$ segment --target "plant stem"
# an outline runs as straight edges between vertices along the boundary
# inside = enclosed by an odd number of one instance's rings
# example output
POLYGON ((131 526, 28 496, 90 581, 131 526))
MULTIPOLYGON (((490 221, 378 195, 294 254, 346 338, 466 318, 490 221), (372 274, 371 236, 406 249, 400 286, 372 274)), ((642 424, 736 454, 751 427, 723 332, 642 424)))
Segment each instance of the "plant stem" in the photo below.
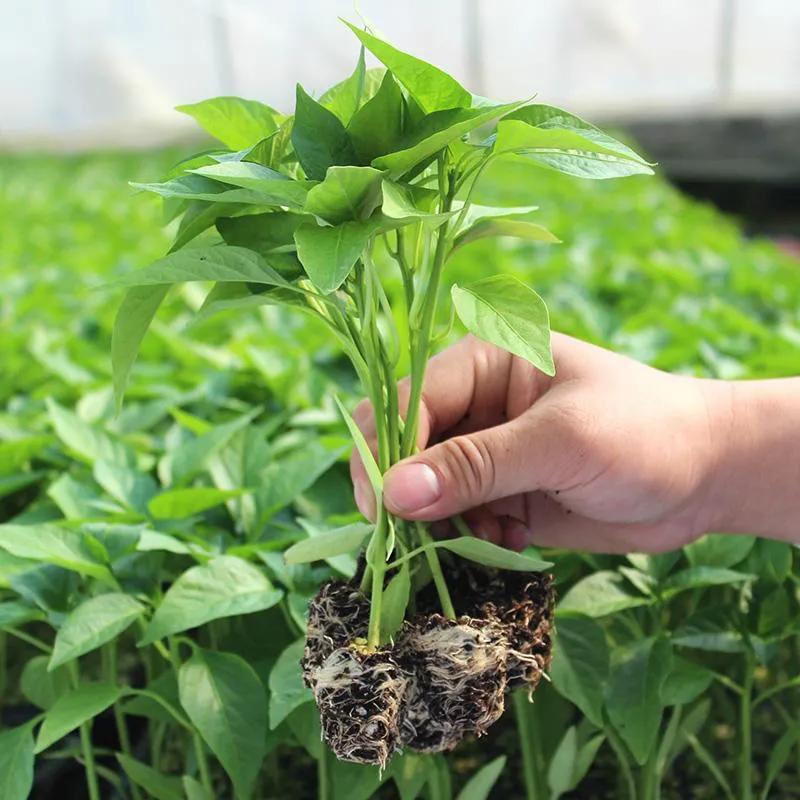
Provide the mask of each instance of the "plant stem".
POLYGON ((607 724, 605 731, 609 742, 617 757, 621 770, 621 774, 627 787, 629 800, 638 800, 638 795, 636 785, 630 765, 630 760, 625 746, 611 726, 607 724))
POLYGON ((327 746, 324 741, 321 743, 320 756, 317 761, 317 773, 318 781, 317 800, 328 800, 330 794, 329 787, 328 765, 327 746))
POLYGON ((91 722, 86 722, 80 726, 80 737, 82 754, 84 762, 85 771, 88 793, 90 800, 100 800, 97 774, 91 737, 91 722))
MULTIPOLYGON (((447 619, 456 619, 456 615, 449 592, 435 547, 425 547, 425 553, 439 598, 443 613, 447 619)), ((431 545, 433 541, 429 533, 422 523, 416 523, 419 538, 423 545, 431 545)))
POLYGON ((743 689, 740 700, 740 728, 739 797, 743 800, 752 800, 752 692, 754 680, 754 657, 749 648, 745 652, 745 673, 743 683, 743 689))
POLYGON ((526 800, 542 800, 543 796, 539 791, 539 781, 537 775, 537 768, 534 750, 534 744, 530 724, 530 702, 523 691, 515 691, 513 695, 514 709, 523 767, 526 800))
POLYGON ((372 551, 371 565, 372 571, 372 585, 367 647, 373 650, 380 645, 380 620, 382 604, 384 577, 386 570, 386 557, 385 559, 387 515, 385 508, 381 505, 378 509, 378 520, 372 538, 368 547, 368 552, 372 551))

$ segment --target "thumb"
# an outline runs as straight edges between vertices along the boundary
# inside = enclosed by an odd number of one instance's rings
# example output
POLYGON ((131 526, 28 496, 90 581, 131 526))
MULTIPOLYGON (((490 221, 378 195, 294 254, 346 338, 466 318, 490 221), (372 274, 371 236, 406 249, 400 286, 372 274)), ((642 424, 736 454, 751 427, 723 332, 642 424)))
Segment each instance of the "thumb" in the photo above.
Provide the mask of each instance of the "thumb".
POLYGON ((565 426, 548 424, 554 416, 532 407, 526 414, 498 426, 451 438, 397 464, 386 473, 384 480, 384 502, 390 512, 403 518, 417 520, 436 520, 446 518, 494 500, 532 490, 556 488, 550 484, 556 476, 563 473, 564 450, 569 448, 568 443, 560 439, 557 429, 565 426))

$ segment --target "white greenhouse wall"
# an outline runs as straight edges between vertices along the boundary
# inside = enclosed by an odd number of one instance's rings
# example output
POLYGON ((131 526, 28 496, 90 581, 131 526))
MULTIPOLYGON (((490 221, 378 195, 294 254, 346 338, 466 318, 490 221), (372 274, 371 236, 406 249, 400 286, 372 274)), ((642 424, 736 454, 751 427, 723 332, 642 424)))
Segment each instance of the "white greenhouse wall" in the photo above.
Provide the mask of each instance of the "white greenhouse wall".
MULTIPOLYGON (((358 19, 352 0, 47 0, 0 0, 0 146, 67 148, 100 145, 138 146, 182 137, 192 126, 172 109, 173 105, 219 94, 239 94, 290 108, 296 80, 315 93, 351 71, 357 52, 354 38, 335 18, 358 19)), ((800 111, 800 2, 792 0, 555 0, 360 0, 361 12, 397 45, 450 70, 475 92, 500 99, 531 96, 598 118, 664 115, 753 113, 771 115, 800 111)))

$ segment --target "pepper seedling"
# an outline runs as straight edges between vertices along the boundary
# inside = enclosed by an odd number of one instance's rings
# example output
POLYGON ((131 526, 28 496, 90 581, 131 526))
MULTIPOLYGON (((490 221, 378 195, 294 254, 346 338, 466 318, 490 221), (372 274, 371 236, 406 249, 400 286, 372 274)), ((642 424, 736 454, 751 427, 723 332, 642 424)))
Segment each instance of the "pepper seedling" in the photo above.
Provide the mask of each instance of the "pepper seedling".
MULTIPOLYGON (((651 166, 627 146, 565 110, 525 101, 499 104, 471 94, 450 75, 347 23, 362 45, 354 73, 315 99, 298 84, 294 114, 289 117, 260 102, 224 96, 180 108, 225 145, 182 161, 161 183, 133 184, 164 197, 167 220, 181 219, 169 255, 120 281, 129 288, 117 316, 112 343, 115 389, 119 403, 141 340, 171 285, 191 281, 213 281, 199 314, 275 304, 311 314, 325 325, 347 355, 375 412, 377 450, 374 455, 344 407, 339 406, 367 470, 376 499, 377 521, 331 531, 290 547, 285 559, 297 563, 335 556, 367 545, 357 582, 324 586, 312 604, 304 669, 320 708, 326 738, 340 758, 382 764, 403 744, 425 752, 450 748, 468 733, 480 733, 502 714, 504 691, 520 681, 534 688, 549 660, 549 630, 552 601, 546 563, 469 536, 434 541, 425 525, 393 517, 382 504, 382 474, 415 450, 426 364, 440 337, 436 329, 450 256, 484 237, 507 236, 542 243, 557 243, 556 236, 533 219, 535 207, 488 207, 475 202, 476 190, 488 167, 499 160, 524 159, 537 166, 582 178, 601 179, 652 173, 651 166), (396 370, 402 355, 410 366, 408 408, 400 414, 396 370), (455 580, 482 586, 477 602, 453 585, 455 580), (402 302, 392 305, 386 285, 399 277, 402 302), (366 50, 385 66, 366 69, 366 50), (213 228, 219 236, 197 243, 195 238, 213 228)), ((449 287, 453 309, 470 333, 527 360, 547 375, 554 375, 547 306, 536 292, 510 276, 489 274, 471 285, 449 287)))

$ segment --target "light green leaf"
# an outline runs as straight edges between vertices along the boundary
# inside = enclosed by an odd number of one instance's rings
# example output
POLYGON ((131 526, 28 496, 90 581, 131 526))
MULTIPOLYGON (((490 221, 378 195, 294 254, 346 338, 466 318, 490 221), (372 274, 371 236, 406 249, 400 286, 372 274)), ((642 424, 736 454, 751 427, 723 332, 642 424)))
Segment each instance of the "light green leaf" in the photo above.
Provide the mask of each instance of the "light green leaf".
POLYGON ((656 742, 663 712, 662 689, 671 668, 672 650, 670 642, 664 638, 648 638, 633 643, 618 651, 616 661, 613 665, 606 698, 607 712, 611 722, 629 748, 637 763, 643 765, 647 760, 656 742))
MULTIPOLYGON (((570 128, 547 127, 536 127, 513 117, 501 120, 497 127, 497 133, 493 148, 495 155, 514 154, 523 156, 542 166, 577 177, 599 179, 622 177, 637 174, 653 174, 653 170, 644 161, 633 159, 620 153, 618 149, 609 147, 607 142, 587 138, 586 131, 579 132, 570 128)), ((517 114, 526 111, 522 108, 517 114)))
POLYGON ((294 180, 283 174, 261 165, 248 162, 225 162, 204 166, 193 170, 193 174, 200 175, 222 183, 240 187, 258 193, 261 203, 265 205, 275 205, 298 209, 302 207, 309 190, 314 184, 310 182, 294 180))
MULTIPOLYGON (((0 602, 0 629, 11 627, 15 627, 31 621, 42 619, 44 615, 41 611, 19 600, 8 600, 4 602, 0 602)), ((0 575, 6 575, 4 564, 0 564, 0 575)), ((20 565, 24 569, 28 567, 24 562, 20 565)))
POLYGON ((201 512, 247 493, 245 490, 222 490, 211 487, 191 487, 165 491, 150 501, 148 507, 150 512, 155 519, 178 519, 188 517, 201 512))
MULTIPOLYGON (((234 188, 229 184, 195 173, 189 173, 161 183, 129 183, 133 188, 154 193, 166 198, 203 201, 220 204, 268 205, 276 202, 274 194, 262 192, 248 188, 234 188)), ((281 183, 277 191, 285 192, 289 189, 281 183)))
POLYGON ((697 566, 685 569, 671 575, 661 584, 661 592, 664 598, 670 598, 683 591, 695 588, 740 583, 749 580, 755 580, 757 576, 750 574, 738 572, 720 567, 697 566))
POLYGON ((34 726, 33 721, 20 726, 0 731, 0 796, 5 800, 27 800, 33 787, 34 765, 34 743, 32 730, 34 726))
POLYGON ((40 453, 51 442, 51 437, 44 435, 26 436, 22 438, 0 442, 0 475, 9 475, 23 468, 29 461, 40 453))
POLYGON ((382 183, 382 203, 381 210, 383 215, 391 219, 412 223, 416 221, 420 221, 429 226, 437 226, 453 216, 457 212, 433 213, 429 209, 434 207, 438 192, 411 185, 400 184, 385 179, 382 183))
POLYGON ((360 164, 368 164, 378 157, 396 151, 401 145, 403 129, 404 103, 401 89, 390 72, 386 72, 376 94, 358 110, 351 120, 347 129, 360 164))
POLYGON ((170 535, 155 531, 147 530, 142 530, 136 549, 141 552, 159 551, 168 552, 176 554, 188 554, 192 552, 192 548, 180 540, 170 535))
POLYGON ((200 626, 214 619, 251 613, 267 609, 277 604, 284 594, 272 585, 263 572, 248 562, 233 556, 220 556, 203 565, 191 568, 179 576, 167 592, 156 611, 139 644, 143 646, 169 635, 200 626))
POLYGON ((349 553, 359 548, 365 539, 371 532, 374 526, 368 523, 354 523, 333 530, 320 533, 294 544, 285 552, 284 557, 288 564, 297 564, 328 559, 345 553, 349 553))
POLYGON ((2 524, 0 528, 0 547, 15 556, 58 566, 75 572, 104 580, 110 580, 110 574, 105 566, 98 562, 94 551, 87 546, 87 538, 77 531, 61 528, 51 524, 20 525, 14 524, 2 524))
POLYGON ((232 150, 247 148, 276 130, 281 119, 277 111, 259 102, 235 97, 222 96, 205 100, 198 103, 177 106, 176 110, 191 116, 211 135, 221 141, 232 150))
POLYGON ((118 701, 122 694, 122 689, 109 683, 85 683, 59 698, 47 713, 38 734, 36 742, 35 752, 39 753, 61 739, 84 723, 94 718, 118 701))
MULTIPOLYGON (((327 557, 324 560, 337 571, 348 578, 353 576, 356 571, 357 563, 355 555, 350 552, 346 553, 327 557)), ((297 522, 311 539, 334 530, 336 526, 329 526, 306 519, 298 518, 297 522)))
POLYGON ((387 643, 400 629, 403 623, 410 596, 411 584, 408 561, 401 565, 396 573, 389 582, 384 591, 381 609, 381 620, 380 624, 382 643, 387 643))
POLYGON ((403 85, 424 111, 429 113, 442 109, 449 109, 459 107, 468 108, 473 100, 471 94, 449 75, 433 65, 401 51, 384 41, 368 33, 345 21, 364 46, 386 66, 403 85))
POLYGON ((472 131, 497 119, 517 107, 519 103, 478 108, 455 108, 439 111, 423 118, 419 125, 404 138, 402 149, 379 157, 373 160, 372 165, 379 169, 388 171, 391 177, 398 177, 437 153, 452 142, 472 131))
POLYGON ((383 476, 373 454, 360 429, 339 399, 334 396, 334 400, 343 418, 361 458, 376 497, 376 502, 380 504, 383 491, 383 476))
POLYGON ((298 83, 296 91, 296 102, 295 115, 291 138, 296 155, 308 178, 314 180, 322 180, 328 168, 337 165, 355 164, 356 157, 351 140, 340 118, 309 96, 298 83))
POLYGON ((117 753, 116 757, 120 765, 130 780, 145 790, 154 800, 183 800, 182 782, 179 778, 166 775, 139 761, 121 753, 117 753))
POLYGON ((366 69, 363 46, 359 53, 358 61, 353 73, 347 78, 326 91, 320 98, 320 103, 335 114, 344 125, 348 124, 360 105, 363 94, 366 75, 366 69))
POLYGON ((179 691, 181 704, 202 737, 232 780, 237 796, 249 797, 266 751, 267 711, 265 691, 256 673, 241 657, 232 654, 212 652, 198 648, 179 671, 179 691))
POLYGON ((101 460, 94 462, 93 475, 98 484, 113 497, 121 502, 127 508, 142 514, 146 512, 147 503, 157 490, 156 483, 148 473, 120 464, 116 464, 101 460))
POLYGON ((647 597, 630 593, 623 577, 614 571, 601 570, 582 579, 569 590, 558 605, 558 612, 563 613, 575 613, 584 614, 590 617, 598 618, 627 609, 652 603, 652 599, 647 597))
POLYGON ((609 652, 605 634, 601 626, 588 616, 560 617, 556 629, 556 644, 550 674, 555 690, 577 706, 589 720, 599 727, 603 725, 603 702, 604 690, 609 674, 609 652))
POLYGON ((51 670, 99 647, 115 638, 130 626, 144 611, 144 607, 131 596, 121 593, 107 593, 86 600, 66 617, 56 635, 52 657, 49 666, 51 670))
POLYGON ((313 699, 311 691, 304 685, 300 663, 305 648, 305 641, 302 637, 286 647, 282 652, 270 672, 269 681, 269 713, 270 729, 274 730, 295 709, 301 705, 313 699))
POLYGON ((113 438, 100 429, 85 422, 74 413, 61 406, 51 398, 46 398, 46 404, 50 418, 58 438, 73 452, 84 461, 91 463, 101 460, 116 464, 135 466, 136 462, 135 452, 123 442, 113 438))
POLYGON ((480 563, 486 566, 506 570, 529 572, 537 572, 545 570, 553 566, 551 562, 542 561, 474 537, 461 537, 436 541, 432 546, 452 552, 463 558, 480 563))
POLYGON ((26 663, 19 680, 19 687, 23 696, 34 705, 41 709, 46 710, 52 707, 61 696, 71 691, 72 685, 69 673, 66 668, 58 669, 52 672, 48 670, 49 657, 45 655, 33 657, 26 663))
POLYGON ((298 256, 307 274, 316 287, 325 294, 335 291, 345 280, 367 245, 371 236, 376 232, 375 223, 371 221, 347 222, 332 226, 322 226, 306 223, 296 229, 294 236, 297 247, 298 256))
MULTIPOLYGON (((474 203, 470 203, 461 225, 460 232, 470 227, 475 223, 484 220, 514 218, 526 216, 540 209, 537 205, 504 207, 483 205, 474 203)), ((453 203, 453 208, 457 211, 463 210, 463 203, 459 201, 453 203)))
POLYGON ((573 725, 568 728, 551 759, 547 779, 552 794, 550 800, 557 800, 563 794, 576 788, 587 772, 605 738, 602 734, 597 735, 582 744, 579 740, 578 728, 573 725))
POLYGON ((157 311, 167 294, 170 286, 146 286, 133 288, 128 290, 118 310, 114 324, 111 341, 111 354, 114 392, 117 412, 121 410, 123 398, 131 369, 136 359, 142 341, 157 311))
POLYGON ((307 195, 304 209, 306 213, 315 215, 334 225, 342 222, 367 219, 380 202, 382 172, 371 167, 353 166, 330 166, 323 181, 312 188, 307 195))
POLYGON ((231 216, 241 212, 249 207, 245 204, 238 202, 207 202, 198 200, 189 202, 186 211, 182 216, 177 234, 168 252, 173 253, 179 250, 214 224, 219 217, 226 216, 231 216))
POLYGON ((246 248, 223 245, 217 245, 180 251, 167 256, 155 262, 150 266, 132 273, 116 281, 116 285, 137 286, 168 284, 197 281, 238 282, 248 282, 276 286, 287 286, 287 282, 268 264, 264 257, 246 248))
POLYGON ((549 317, 546 305, 538 294, 513 277, 504 275, 497 275, 480 280, 465 287, 453 286, 451 291, 452 299, 459 317, 468 330, 478 337, 529 361, 548 376, 555 374, 550 341, 549 317))
POLYGON ((505 767, 506 761, 506 756, 499 756, 481 768, 464 786, 457 796, 456 800, 487 800, 489 794, 499 777, 505 767))
POLYGON ((683 550, 691 566, 706 566, 726 568, 731 568, 745 559, 752 549, 756 540, 755 536, 719 534, 708 534, 685 546, 683 550))
POLYGON ((531 241, 550 243, 560 243, 559 239, 546 228, 535 223, 523 220, 496 218, 492 219, 481 219, 466 229, 455 238, 452 253, 473 242, 484 238, 506 236, 531 241))

